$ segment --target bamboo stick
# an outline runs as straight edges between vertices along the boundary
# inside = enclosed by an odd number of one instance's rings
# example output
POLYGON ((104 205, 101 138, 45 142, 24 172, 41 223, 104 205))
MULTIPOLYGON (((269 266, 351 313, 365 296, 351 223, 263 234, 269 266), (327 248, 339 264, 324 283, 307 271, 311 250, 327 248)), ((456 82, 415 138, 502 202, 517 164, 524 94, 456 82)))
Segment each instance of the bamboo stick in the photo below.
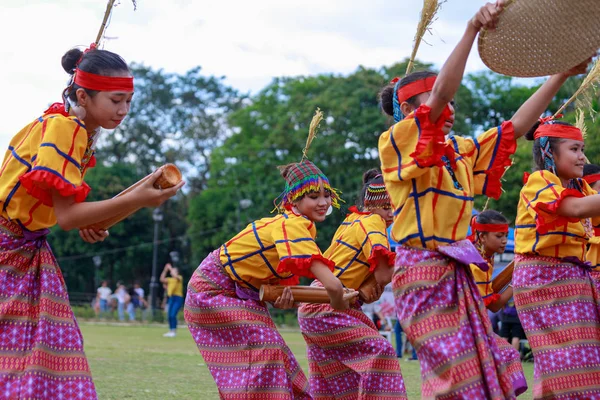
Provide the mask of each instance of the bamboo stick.
MULTIPOLYGON (((330 303, 330 298, 325 287, 299 286, 269 285, 261 285, 259 292, 259 300, 267 302, 274 302, 283 294, 283 290, 287 287, 291 289, 294 302, 321 304, 330 303)), ((356 292, 352 290, 342 295, 346 301, 356 297, 356 292)))
POLYGON ((501 293, 505 289, 507 285, 511 283, 514 269, 514 261, 511 261, 504 269, 504 270, 499 273, 492 281, 492 289, 494 293, 501 293))

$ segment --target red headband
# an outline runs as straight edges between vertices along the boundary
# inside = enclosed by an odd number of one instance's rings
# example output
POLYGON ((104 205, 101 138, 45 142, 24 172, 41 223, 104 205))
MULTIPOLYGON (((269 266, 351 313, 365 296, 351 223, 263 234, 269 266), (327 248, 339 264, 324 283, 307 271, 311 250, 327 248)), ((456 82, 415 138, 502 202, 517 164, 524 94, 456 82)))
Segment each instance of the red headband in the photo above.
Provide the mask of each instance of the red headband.
POLYGON ((472 225, 472 230, 474 230, 480 232, 498 232, 507 233, 509 229, 509 225, 507 224, 481 224, 473 220, 472 225))
POLYGON ((75 74, 74 83, 82 87, 90 90, 103 91, 132 92, 134 91, 133 77, 116 77, 99 75, 83 71, 77 68, 75 74))
POLYGON ((579 141, 584 141, 583 136, 581 130, 573 126, 564 125, 558 124, 545 124, 539 126, 534 135, 534 139, 538 139, 542 137, 550 137, 568 139, 579 141))
POLYGON ((411 83, 399 88, 397 92, 398 101, 400 104, 417 95, 431 91, 436 80, 437 76, 431 76, 411 83))
POLYGON ((584 180, 590 185, 598 181, 600 181, 600 173, 595 173, 597 174, 591 174, 583 177, 584 180))

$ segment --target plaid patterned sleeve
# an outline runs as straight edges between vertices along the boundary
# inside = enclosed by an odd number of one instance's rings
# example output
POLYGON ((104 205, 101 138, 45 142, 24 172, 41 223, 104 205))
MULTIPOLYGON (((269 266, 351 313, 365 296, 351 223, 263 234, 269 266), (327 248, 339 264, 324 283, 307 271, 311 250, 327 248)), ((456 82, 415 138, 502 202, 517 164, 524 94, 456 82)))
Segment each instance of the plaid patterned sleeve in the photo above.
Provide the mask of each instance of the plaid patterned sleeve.
POLYGON ((376 214, 373 214, 360 221, 360 228, 363 243, 362 250, 370 266, 370 272, 374 271, 378 264, 378 258, 383 257, 387 259, 387 263, 389 267, 393 267, 395 260, 395 253, 391 252, 389 242, 387 235, 386 224, 382 217, 376 214))
POLYGON ((474 186, 475 194, 482 194, 497 199, 502 195, 501 179, 505 171, 511 164, 510 156, 516 151, 516 142, 512 122, 508 121, 503 123, 498 127, 493 128, 473 139, 469 138, 463 140, 463 148, 458 151, 462 157, 470 161, 473 166, 474 186))
POLYGON ((287 218, 283 218, 272 228, 272 238, 279 256, 279 264, 277 268, 278 273, 290 272, 297 275, 314 278, 314 275, 310 272, 310 268, 314 260, 321 260, 332 272, 334 267, 333 262, 324 257, 315 241, 316 233, 316 229, 313 222, 303 216, 291 215, 286 214, 287 218))
POLYGON ((56 190, 63 196, 75 196, 75 202, 83 202, 90 190, 89 186, 84 182, 81 164, 88 142, 88 136, 84 126, 77 119, 56 115, 42 120, 41 142, 38 149, 32 149, 32 154, 38 153, 32 157, 32 167, 30 171, 20 177, 21 183, 28 193, 42 201, 44 205, 52 206, 52 189, 56 190))

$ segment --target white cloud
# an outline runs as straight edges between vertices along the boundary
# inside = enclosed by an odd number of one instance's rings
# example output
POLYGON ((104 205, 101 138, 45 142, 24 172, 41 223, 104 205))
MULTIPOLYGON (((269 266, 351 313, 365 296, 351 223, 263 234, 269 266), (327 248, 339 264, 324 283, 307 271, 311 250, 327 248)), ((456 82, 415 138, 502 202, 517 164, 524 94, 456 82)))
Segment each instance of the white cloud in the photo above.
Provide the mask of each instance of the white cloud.
MULTIPOLYGON (((115 10, 106 33, 105 48, 120 54, 129 62, 138 62, 168 71, 182 73, 200 64, 204 73, 227 77, 227 83, 241 90, 257 92, 276 76, 308 75, 322 73, 350 73, 360 65, 375 68, 393 64, 409 55, 420 11, 420 3, 413 1, 392 2, 384 0, 359 1, 343 0, 258 0, 250 1, 138 0, 138 10, 134 11, 130 0, 123 0, 115 10)), ((9 114, 0 127, 0 149, 6 148, 11 137, 21 128, 39 115, 50 102, 59 101, 68 76, 61 68, 60 59, 64 52, 76 45, 86 46, 95 39, 106 5, 104 0, 30 0, 3 4, 0 31, 3 40, 0 46, 0 81, 2 109, 9 114)), ((430 35, 419 51, 419 59, 441 65, 461 36, 466 22, 483 2, 472 0, 462 0, 445 3, 430 35)), ((484 68, 474 49, 469 60, 468 72, 484 68)))

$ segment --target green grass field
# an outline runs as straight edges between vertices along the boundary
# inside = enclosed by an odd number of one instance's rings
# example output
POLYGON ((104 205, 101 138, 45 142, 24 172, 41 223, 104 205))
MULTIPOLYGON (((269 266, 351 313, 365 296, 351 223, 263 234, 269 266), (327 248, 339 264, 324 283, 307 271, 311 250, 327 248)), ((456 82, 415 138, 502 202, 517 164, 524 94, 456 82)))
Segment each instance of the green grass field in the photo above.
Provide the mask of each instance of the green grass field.
MULTIPOLYGON (((100 400, 141 399, 145 400, 186 399, 219 399, 218 392, 210 374, 187 328, 179 328, 177 338, 165 338, 161 335, 167 331, 166 327, 144 325, 130 326, 120 326, 101 324, 84 323, 80 324, 85 342, 85 348, 100 400)), ((420 399, 420 371, 418 362, 400 361, 409 399, 420 399)), ((283 337, 296 356, 306 374, 308 367, 305 351, 305 343, 299 331, 287 330, 282 332, 283 337)), ((533 364, 523 363, 530 388, 520 399, 531 399, 533 364)))

